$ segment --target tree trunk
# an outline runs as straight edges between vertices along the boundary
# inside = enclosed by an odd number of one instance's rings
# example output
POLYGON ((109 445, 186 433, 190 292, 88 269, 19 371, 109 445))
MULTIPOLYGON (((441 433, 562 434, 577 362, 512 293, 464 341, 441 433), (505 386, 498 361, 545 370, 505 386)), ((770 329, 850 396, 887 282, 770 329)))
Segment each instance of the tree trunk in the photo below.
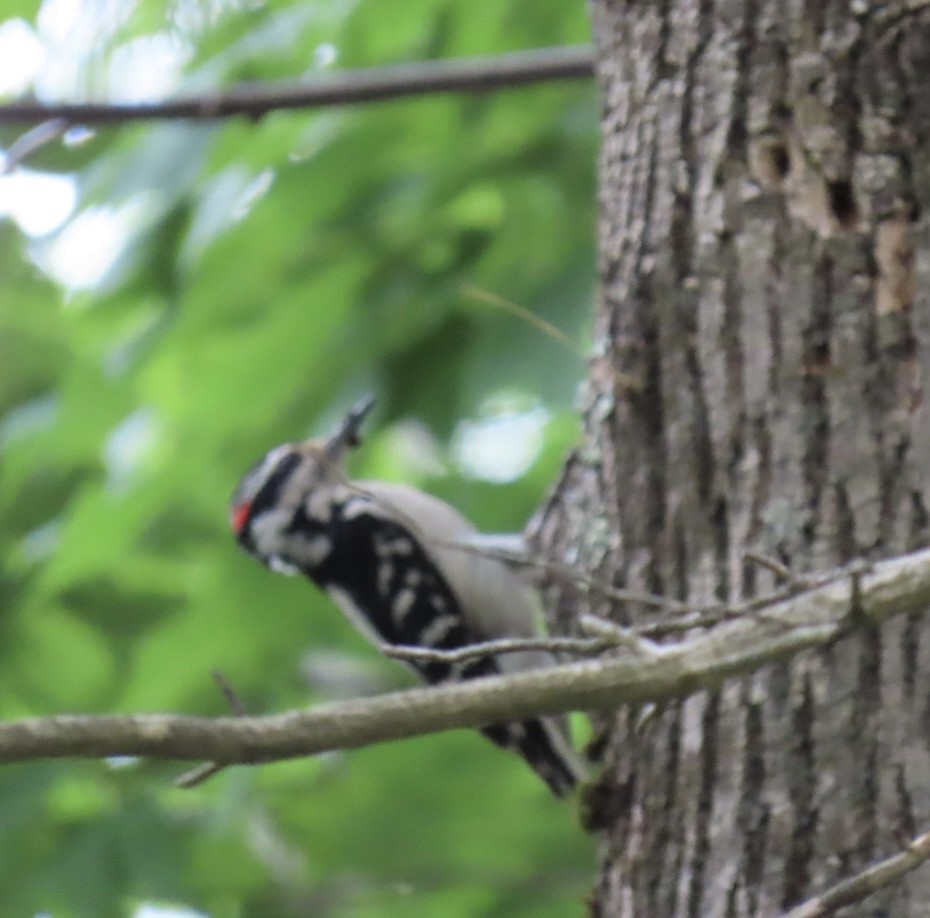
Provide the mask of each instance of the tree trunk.
MULTIPOLYGON (((924 3, 669 0, 653 3, 592 0, 603 104, 600 243, 602 291, 586 405, 586 437, 538 526, 545 550, 618 585, 697 603, 742 600, 776 588, 776 573, 746 556, 750 551, 781 561, 797 576, 856 559, 889 556, 930 542, 930 415, 922 394, 930 362, 926 238, 920 214, 930 193, 930 11, 924 3)), ((605 916, 771 916, 902 847, 903 839, 930 827, 930 636, 924 615, 859 632, 828 648, 653 712, 622 711, 601 721, 604 774, 588 795, 591 823, 602 832, 600 875, 592 913, 605 916)), ((930 915, 929 865, 859 905, 857 915, 930 915)), ((559 607, 563 624, 603 605, 563 587, 559 607)), ((656 619, 657 609, 629 604, 608 613, 634 625, 656 619)))

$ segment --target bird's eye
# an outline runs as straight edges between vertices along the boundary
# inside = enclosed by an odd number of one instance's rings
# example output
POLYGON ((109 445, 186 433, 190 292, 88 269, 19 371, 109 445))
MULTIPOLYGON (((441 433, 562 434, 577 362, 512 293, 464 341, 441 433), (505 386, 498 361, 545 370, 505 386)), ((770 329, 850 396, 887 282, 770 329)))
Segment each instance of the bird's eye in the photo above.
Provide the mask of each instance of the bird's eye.
POLYGON ((240 539, 244 538, 250 521, 260 515, 266 510, 275 506, 281 491, 301 461, 300 454, 291 446, 286 444, 272 450, 251 470, 243 478, 233 497, 230 510, 230 524, 233 531, 240 539))

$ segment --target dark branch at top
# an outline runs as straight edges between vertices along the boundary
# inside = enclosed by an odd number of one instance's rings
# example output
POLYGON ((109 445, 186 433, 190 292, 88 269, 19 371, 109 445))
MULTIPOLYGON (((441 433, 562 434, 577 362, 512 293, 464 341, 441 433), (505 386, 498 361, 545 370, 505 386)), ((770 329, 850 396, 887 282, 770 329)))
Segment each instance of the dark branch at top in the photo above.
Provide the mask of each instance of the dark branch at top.
POLYGON ((482 92, 552 80, 590 78, 594 71, 593 51, 587 46, 559 47, 476 58, 439 60, 391 67, 343 71, 305 83, 275 83, 243 85, 228 90, 154 103, 85 103, 49 104, 30 101, 16 102, 0 106, 0 125, 41 123, 50 119, 63 119, 72 124, 97 124, 159 119, 212 120, 234 116, 260 117, 272 110, 333 106, 394 99, 408 96, 441 92, 482 92))

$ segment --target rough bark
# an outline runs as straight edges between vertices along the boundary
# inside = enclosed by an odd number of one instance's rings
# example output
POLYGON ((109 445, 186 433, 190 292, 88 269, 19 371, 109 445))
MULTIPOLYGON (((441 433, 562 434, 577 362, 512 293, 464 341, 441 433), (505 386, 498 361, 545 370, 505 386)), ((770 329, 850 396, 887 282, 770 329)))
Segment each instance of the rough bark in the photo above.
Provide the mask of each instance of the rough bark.
MULTIPOLYGON (((602 290, 585 410, 586 438, 538 523, 537 537, 549 553, 621 585, 694 601, 741 600, 773 587, 772 573, 745 558, 748 549, 780 559, 798 573, 821 570, 857 557, 880 558, 929 543, 930 415, 923 393, 930 362, 926 206, 930 190, 930 11, 925 3, 810 2, 769 0, 592 0, 603 104, 600 241, 602 290)), ((589 796, 591 822, 601 833, 601 870, 591 910, 601 916, 739 916, 775 914, 901 847, 903 839, 930 825, 930 620, 919 614, 891 622, 677 703, 644 720, 635 710, 600 719, 604 774, 589 796)), ((930 915, 930 866, 858 906, 857 914, 930 915)), ((562 586, 558 613, 566 626, 596 601, 562 586)), ((624 624, 653 620, 657 611, 628 604, 609 611, 624 624)))

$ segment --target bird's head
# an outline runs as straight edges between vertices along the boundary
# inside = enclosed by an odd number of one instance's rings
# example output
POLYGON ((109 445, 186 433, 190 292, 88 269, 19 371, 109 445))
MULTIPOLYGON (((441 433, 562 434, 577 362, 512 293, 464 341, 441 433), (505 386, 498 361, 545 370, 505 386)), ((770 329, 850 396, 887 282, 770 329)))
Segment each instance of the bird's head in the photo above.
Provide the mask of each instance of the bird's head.
POLYGON ((375 404, 374 397, 368 396, 353 407, 330 437, 301 443, 285 443, 272 448, 243 476, 235 490, 229 509, 230 524, 239 545, 271 567, 292 572, 297 562, 289 556, 293 540, 288 538, 288 528, 292 526, 296 513, 312 514, 314 496, 319 494, 324 501, 327 487, 346 483, 344 467, 346 453, 359 443, 359 428, 375 404))

